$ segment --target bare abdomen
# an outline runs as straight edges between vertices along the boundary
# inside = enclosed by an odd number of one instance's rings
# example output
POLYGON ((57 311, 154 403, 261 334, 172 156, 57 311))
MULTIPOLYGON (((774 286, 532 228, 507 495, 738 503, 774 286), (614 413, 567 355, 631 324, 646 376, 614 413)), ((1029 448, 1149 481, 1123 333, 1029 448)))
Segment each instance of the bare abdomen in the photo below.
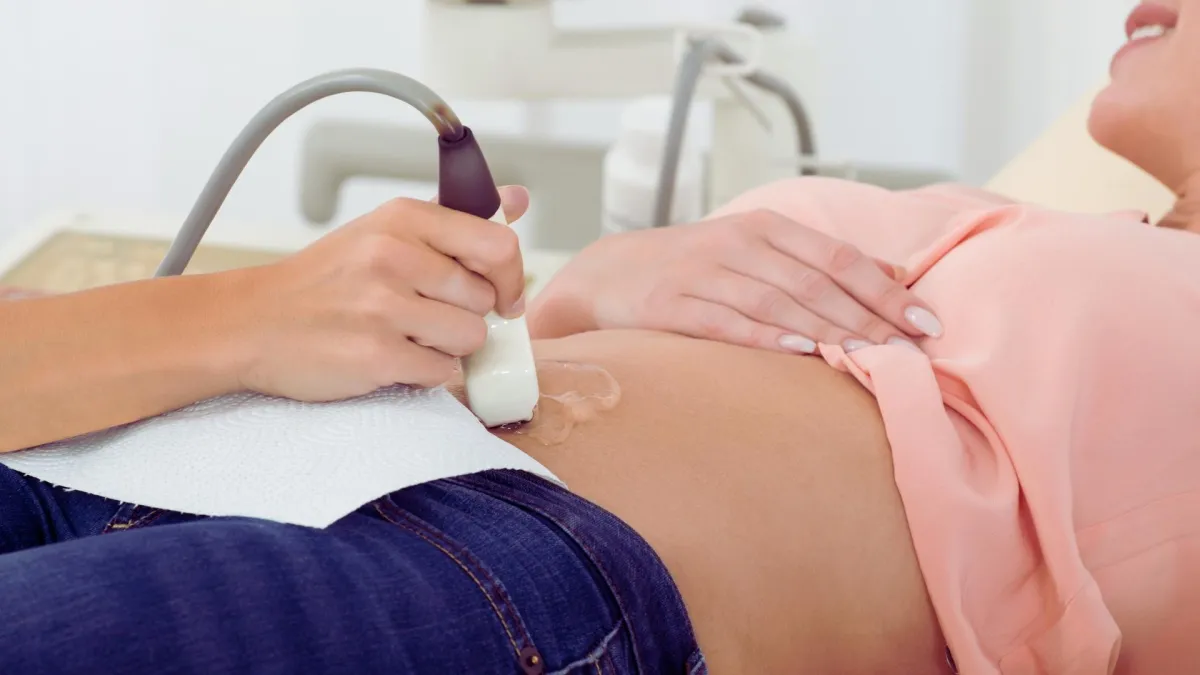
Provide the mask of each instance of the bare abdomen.
MULTIPOLYGON (((920 575, 892 473, 890 451, 873 397, 850 378, 817 359, 769 353, 654 333, 605 331, 535 344, 538 358, 601 366, 615 378, 622 392, 618 406, 579 426, 563 441, 552 445, 525 434, 501 434, 559 475, 574 492, 611 511, 638 531, 659 553, 679 585, 713 673, 824 673, 942 673, 944 649, 920 575)), ((570 380, 570 369, 545 373, 547 379, 570 380)), ((545 384, 560 388, 571 383, 559 381, 545 384)))

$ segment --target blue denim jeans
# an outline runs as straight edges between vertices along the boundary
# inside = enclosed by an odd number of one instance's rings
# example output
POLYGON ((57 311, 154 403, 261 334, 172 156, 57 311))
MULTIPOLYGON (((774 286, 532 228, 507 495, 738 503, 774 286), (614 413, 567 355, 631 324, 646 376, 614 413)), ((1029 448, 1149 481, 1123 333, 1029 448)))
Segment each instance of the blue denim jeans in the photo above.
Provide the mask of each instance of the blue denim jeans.
POLYGON ((643 539, 610 513, 547 482, 519 472, 492 472, 426 484, 390 495, 321 530, 236 518, 203 518, 137 506, 58 489, 0 466, 0 673, 103 673, 107 675, 198 673, 594 674, 698 675, 707 671, 679 593, 663 564, 643 539))

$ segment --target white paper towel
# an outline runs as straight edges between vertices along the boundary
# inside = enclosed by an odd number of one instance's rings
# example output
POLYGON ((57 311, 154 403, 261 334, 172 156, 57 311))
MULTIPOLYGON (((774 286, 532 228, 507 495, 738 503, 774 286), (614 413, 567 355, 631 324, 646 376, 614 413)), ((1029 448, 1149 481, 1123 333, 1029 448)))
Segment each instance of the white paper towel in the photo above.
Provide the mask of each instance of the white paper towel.
POLYGON ((313 404, 251 394, 217 398, 130 425, 24 451, 0 455, 0 462, 15 470, 59 486, 150 507, 210 516, 244 516, 321 528, 385 494, 424 482, 493 469, 521 469, 561 483, 550 471, 518 449, 493 436, 445 389, 419 390, 395 386, 355 400, 313 404))

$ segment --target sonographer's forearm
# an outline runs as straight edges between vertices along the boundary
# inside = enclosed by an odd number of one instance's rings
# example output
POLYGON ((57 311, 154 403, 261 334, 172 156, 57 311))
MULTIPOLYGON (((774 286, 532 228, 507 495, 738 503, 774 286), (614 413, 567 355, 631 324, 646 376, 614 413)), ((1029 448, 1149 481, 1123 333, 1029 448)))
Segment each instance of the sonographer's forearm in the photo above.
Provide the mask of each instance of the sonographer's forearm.
POLYGON ((23 449, 128 423, 239 389, 240 331, 235 313, 237 295, 236 274, 179 277, 136 282, 60 296, 0 302, 0 453, 23 449))

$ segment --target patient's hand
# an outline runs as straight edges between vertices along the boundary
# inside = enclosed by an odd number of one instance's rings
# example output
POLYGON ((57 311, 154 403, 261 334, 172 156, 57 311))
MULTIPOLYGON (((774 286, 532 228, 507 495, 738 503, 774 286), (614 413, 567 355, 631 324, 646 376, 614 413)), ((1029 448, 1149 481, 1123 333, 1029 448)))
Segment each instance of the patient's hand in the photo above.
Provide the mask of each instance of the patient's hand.
POLYGON ((854 247, 766 209, 724 216, 693 224, 618 234, 600 240, 575 257, 531 304, 528 320, 535 337, 554 337, 600 329, 638 328, 664 331, 770 350, 811 354, 819 343, 841 345, 851 350, 891 341, 910 345, 909 336, 936 335, 942 328, 924 303, 896 279, 901 275, 894 265, 865 256, 854 247))

